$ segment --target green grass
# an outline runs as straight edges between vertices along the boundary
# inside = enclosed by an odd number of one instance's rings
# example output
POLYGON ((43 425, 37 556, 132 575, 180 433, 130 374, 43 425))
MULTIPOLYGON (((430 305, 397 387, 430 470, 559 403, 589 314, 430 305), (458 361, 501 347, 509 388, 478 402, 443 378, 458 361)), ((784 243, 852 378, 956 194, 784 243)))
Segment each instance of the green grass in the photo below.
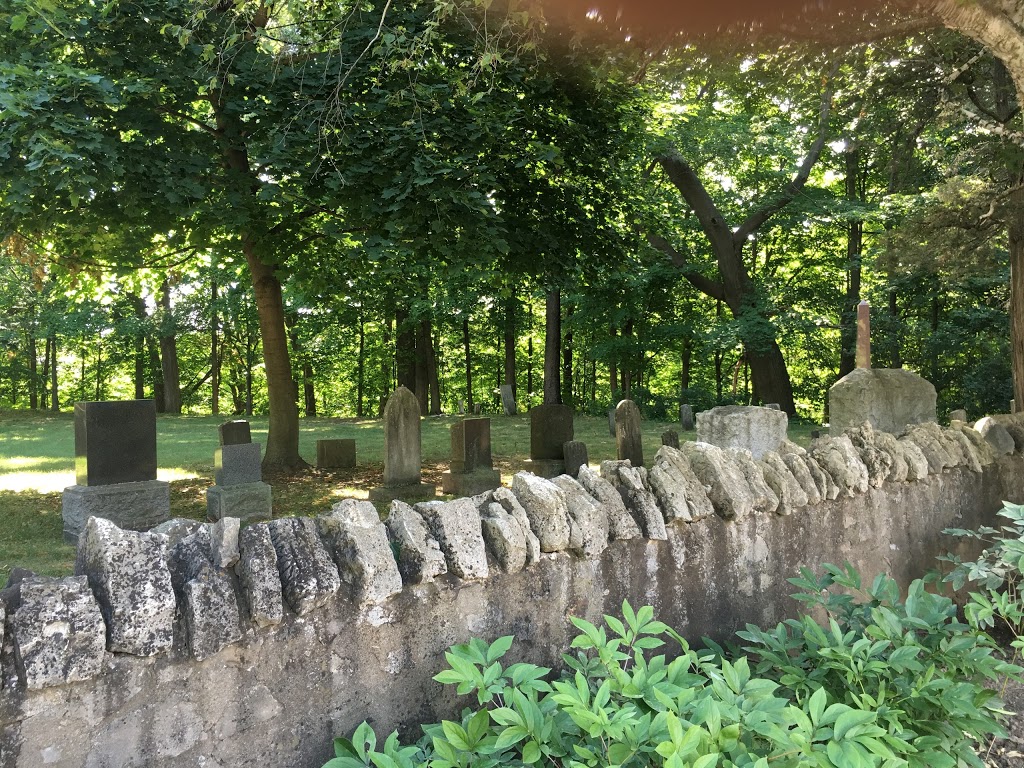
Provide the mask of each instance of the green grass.
MULTIPOLYGON (((65 575, 73 570, 75 549, 62 543, 61 489, 74 483, 73 415, 23 412, 0 412, 0 586, 14 565, 48 575, 65 575)), ((359 466, 353 470, 310 472, 295 476, 267 478, 273 487, 275 516, 320 513, 345 496, 365 498, 369 489, 382 483, 383 433, 379 420, 329 419, 302 419, 299 453, 313 466, 318 438, 355 438, 359 466)), ((161 416, 157 418, 158 477, 171 483, 172 515, 200 519, 205 518, 205 489, 213 483, 213 455, 218 443, 217 428, 227 417, 199 416, 161 416)), ((506 484, 529 456, 529 415, 491 417, 492 454, 506 484)), ((450 457, 449 428, 460 416, 427 417, 422 423, 424 479, 439 483, 450 457)), ((577 416, 574 420, 575 438, 587 444, 592 465, 615 457, 615 444, 605 417, 577 416)), ((653 458, 661 444, 661 433, 677 424, 649 421, 643 424, 645 457, 653 458)), ((267 422, 265 416, 250 418, 253 440, 266 444, 267 422)), ((793 424, 790 438, 806 445, 813 427, 793 424)), ((695 432, 680 432, 681 439, 695 439, 695 432)))

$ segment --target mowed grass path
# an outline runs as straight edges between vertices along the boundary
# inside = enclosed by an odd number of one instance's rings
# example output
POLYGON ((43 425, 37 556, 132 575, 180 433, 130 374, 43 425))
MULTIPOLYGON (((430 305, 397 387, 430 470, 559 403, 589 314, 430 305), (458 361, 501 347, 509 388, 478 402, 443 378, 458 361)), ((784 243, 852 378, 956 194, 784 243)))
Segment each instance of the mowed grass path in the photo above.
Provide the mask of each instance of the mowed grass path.
MULTIPOLYGON (((45 575, 66 575, 73 571, 75 550, 62 541, 61 489, 74 483, 74 448, 73 417, 71 413, 52 415, 27 412, 1 412, 0 417, 0 587, 13 567, 23 567, 45 575)), ((273 486, 275 517, 321 513, 344 497, 366 498, 369 489, 383 482, 383 432, 380 420, 328 419, 301 420, 300 454, 311 465, 315 465, 317 439, 354 438, 357 442, 357 469, 331 472, 310 471, 295 475, 263 478, 273 486)), ((213 456, 218 443, 218 426, 230 416, 159 416, 157 420, 158 478, 170 482, 172 516, 205 519, 205 491, 213 482, 213 456)), ((506 484, 529 456, 529 415, 491 416, 492 454, 506 484)), ((426 417, 422 423, 424 478, 437 484, 450 459, 449 428, 460 416, 426 417)), ((574 421, 575 438, 587 443, 591 465, 615 457, 615 445, 606 417, 577 416, 574 421)), ((679 425, 646 420, 643 425, 645 457, 653 458, 660 446, 662 433, 679 425)), ((253 417, 250 421, 254 441, 266 444, 267 418, 253 417)), ((811 427, 792 427, 791 438, 804 443, 811 427)), ((695 439, 695 433, 680 432, 680 439, 695 439)))

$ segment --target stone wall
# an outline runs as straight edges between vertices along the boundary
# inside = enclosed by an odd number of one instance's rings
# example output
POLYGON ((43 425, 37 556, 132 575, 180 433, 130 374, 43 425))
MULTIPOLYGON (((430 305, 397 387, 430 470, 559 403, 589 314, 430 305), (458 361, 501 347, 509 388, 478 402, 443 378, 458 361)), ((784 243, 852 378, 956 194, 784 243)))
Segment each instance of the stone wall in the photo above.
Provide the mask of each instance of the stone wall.
POLYGON ((809 453, 787 442, 757 462, 746 452, 690 443, 682 451, 664 447, 648 469, 615 462, 550 481, 520 473, 511 488, 451 502, 396 506, 386 527, 360 502, 346 501, 318 518, 290 518, 239 530, 229 519, 214 526, 167 526, 162 533, 137 534, 92 521, 79 551, 78 576, 58 581, 27 578, 0 594, 0 767, 50 766, 319 766, 331 756, 331 739, 366 719, 382 734, 396 727, 416 737, 416 724, 454 715, 464 703, 431 679, 442 667, 444 649, 469 637, 517 636, 509 658, 554 666, 572 637, 569 614, 595 620, 618 611, 622 601, 653 605, 657 616, 692 638, 726 636, 747 622, 771 625, 797 610, 787 579, 801 567, 848 560, 868 576, 884 570, 905 584, 934 565, 934 557, 956 544, 940 530, 990 523, 1002 499, 1024 501, 1024 444, 1009 455, 996 455, 977 431, 922 425, 900 438, 863 428, 813 442, 809 453))

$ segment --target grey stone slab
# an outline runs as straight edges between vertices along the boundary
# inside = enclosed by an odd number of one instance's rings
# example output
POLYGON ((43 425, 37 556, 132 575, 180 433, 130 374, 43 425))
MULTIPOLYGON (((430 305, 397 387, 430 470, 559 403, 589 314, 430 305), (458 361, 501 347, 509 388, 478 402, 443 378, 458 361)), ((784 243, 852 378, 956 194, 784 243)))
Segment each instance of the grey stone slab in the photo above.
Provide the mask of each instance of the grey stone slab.
POLYGON ((145 531, 170 519, 170 504, 169 483, 162 481, 150 480, 143 482, 123 483, 116 485, 91 486, 75 485, 65 488, 62 495, 63 534, 65 542, 73 544, 77 541, 89 517, 100 517, 111 521, 120 528, 145 531))
MULTIPOLYGON (((784 496, 780 495, 780 504, 786 505, 791 508, 799 507, 808 504, 818 504, 826 498, 827 486, 824 480, 824 474, 816 463, 811 467, 807 456, 792 453, 780 454, 769 452, 765 457, 763 462, 774 468, 781 481, 788 484, 788 478, 783 471, 783 466, 798 485, 806 500, 799 504, 800 496, 795 490, 787 487, 784 496), (776 461, 776 457, 784 465, 779 467, 776 461), (820 477, 815 476, 814 469, 816 469, 820 477)), ((779 488, 774 489, 779 493, 779 488)))
POLYGON ((708 495, 717 513, 723 518, 728 519, 744 517, 752 512, 755 506, 754 496, 741 470, 727 453, 717 446, 698 441, 684 443, 681 449, 689 461, 691 468, 700 481, 708 490, 708 495))
POLYGON ((155 403, 151 400, 133 400, 129 401, 101 401, 79 402, 75 404, 74 417, 76 485, 99 486, 156 480, 157 460, 155 403))
POLYGON ((488 490, 492 490, 501 485, 501 475, 498 470, 488 469, 478 469, 471 472, 457 473, 453 471, 442 472, 441 487, 443 493, 458 496, 473 496, 488 490))
POLYGON ((678 520, 689 522, 701 520, 715 514, 713 506, 703 485, 693 471, 686 456, 677 448, 663 445, 656 455, 654 465, 648 473, 648 481, 667 522, 678 520))
POLYGON ((745 449, 734 448, 726 450, 726 454, 740 470, 753 496, 755 511, 764 513, 775 512, 778 508, 780 501, 778 496, 770 484, 766 482, 762 468, 753 458, 751 453, 745 449))
MULTIPOLYGON (((808 504, 809 498, 805 486, 800 483, 787 462, 777 452, 768 452, 760 463, 765 481, 775 492, 779 501, 775 511, 781 515, 789 515, 797 509, 808 504)), ((807 467, 800 462, 800 457, 793 455, 789 455, 794 460, 794 465, 802 468, 802 473, 810 487, 817 493, 817 489, 810 477, 807 467)))
POLYGON ((451 472, 456 473, 464 473, 493 468, 491 449, 490 426, 490 418, 471 418, 457 422, 450 427, 451 449, 451 472))
POLYGON ((284 518, 271 521, 267 524, 277 557, 278 568, 281 579, 283 597, 288 606, 298 615, 304 615, 323 605, 333 597, 340 587, 341 583, 337 567, 318 535, 316 523, 311 518, 284 518))
POLYGON ((330 512, 317 518, 319 529, 333 556, 342 581, 350 586, 354 597, 360 604, 379 604, 402 589, 402 577, 392 552, 387 531, 371 502, 346 499, 333 505, 330 512))
POLYGON ((419 402, 414 394, 405 387, 399 387, 390 397, 384 411, 384 440, 385 444, 384 477, 384 486, 388 488, 418 484, 421 480, 421 419, 419 402))
POLYGON ((316 441, 316 463, 317 469, 349 469, 357 466, 356 451, 356 441, 352 439, 324 439, 316 441))
POLYGON ((1012 436, 1003 425, 989 417, 984 417, 974 424, 974 429, 984 437, 997 455, 1008 455, 1014 452, 1016 445, 1012 436))
POLYGON ((149 529, 151 533, 157 533, 162 534, 168 537, 168 548, 172 547, 183 539, 195 533, 199 528, 203 527, 204 523, 200 521, 188 518, 173 518, 149 529))
POLYGON ((848 429, 846 433, 857 450, 868 471, 869 484, 873 487, 878 488, 884 483, 893 469, 895 458, 888 452, 880 449, 875 442, 875 431, 869 422, 865 422, 859 426, 848 429))
POLYGON ((641 424, 641 416, 638 406, 631 400, 621 400, 616 409, 616 447, 618 460, 629 460, 634 468, 644 466, 641 424))
POLYGON ((235 568, 250 619, 260 627, 278 625, 283 619, 282 584, 278 566, 277 556, 268 526, 263 522, 241 529, 239 536, 240 559, 235 568))
POLYGON ((562 490, 566 500, 570 524, 570 541, 576 545, 571 548, 582 556, 596 558, 607 548, 609 540, 609 523, 607 510, 600 504, 570 475, 561 475, 551 480, 555 485, 562 490), (576 531, 571 531, 574 526, 576 531))
POLYGON ((534 460, 543 460, 564 461, 563 446, 574 438, 572 408, 563 404, 548 404, 536 406, 530 410, 531 428, 531 448, 530 457, 534 460))
POLYGON ((528 515, 516 496, 509 488, 499 487, 490 495, 494 502, 500 504, 504 510, 514 518, 519 525, 524 537, 526 549, 526 566, 538 562, 541 552, 539 539, 532 529, 528 515))
POLYGON ((563 451, 565 458, 565 474, 575 478, 582 466, 587 466, 589 462, 589 457, 587 445, 584 442, 572 440, 565 443, 563 447, 563 451))
POLYGON ((521 526, 517 519, 498 502, 491 501, 484 504, 481 513, 482 534, 488 551, 492 554, 500 567, 507 573, 517 573, 526 566, 528 555, 527 541, 521 526))
POLYGON ((720 406, 697 414, 697 440, 721 448, 737 448, 749 450, 755 459, 760 460, 769 451, 777 451, 782 442, 787 439, 788 416, 785 412, 758 406, 720 406))
POLYGON ((221 446, 245 444, 252 442, 250 423, 246 420, 231 420, 218 426, 219 443, 221 446))
POLYGON ((449 502, 420 508, 423 519, 445 556, 449 572, 466 580, 488 578, 488 568, 485 545, 482 534, 480 513, 472 499, 462 498, 449 502))
POLYGON ((642 531, 627 509, 621 495, 613 484, 599 475, 588 466, 580 469, 577 478, 580 483, 591 496, 600 504, 604 506, 609 522, 609 536, 611 540, 625 540, 643 537, 642 531))
POLYGON ((211 561, 215 568, 226 569, 236 564, 240 558, 239 545, 240 519, 236 517, 223 517, 211 526, 210 534, 211 542, 211 561))
POLYGON ((257 520, 266 520, 272 517, 273 500, 271 486, 265 483, 259 482, 242 485, 228 486, 214 486, 206 489, 207 507, 207 520, 213 522, 229 517, 238 518, 245 523, 257 520))
POLYGON ((261 444, 251 442, 240 444, 231 444, 218 447, 215 451, 214 459, 215 471, 215 483, 219 486, 225 487, 262 482, 261 465, 261 444))
POLYGON ((531 530, 538 536, 541 552, 555 552, 567 550, 570 542, 570 532, 567 505, 562 491, 549 480, 524 472, 514 474, 511 490, 525 511, 530 523, 531 530))
POLYGON ((423 583, 433 581, 436 577, 447 573, 447 563, 438 543, 429 530, 421 515, 409 505, 399 500, 394 500, 391 504, 389 515, 385 522, 388 537, 396 554, 398 568, 404 583, 411 584, 423 583))
POLYGON ((664 516, 650 487, 646 469, 642 467, 632 467, 628 460, 602 461, 601 473, 616 489, 620 495, 626 508, 642 530, 644 537, 654 540, 663 540, 667 538, 664 516))
POLYGON ((122 530, 109 520, 93 517, 87 523, 80 542, 75 570, 76 575, 85 575, 98 602, 107 628, 107 650, 141 656, 152 656, 170 649, 173 639, 173 625, 176 602, 168 565, 167 538, 159 534, 122 530))
POLYGON ((192 656, 198 660, 203 660, 217 653, 225 647, 242 639, 239 607, 231 580, 227 573, 205 563, 196 575, 185 584, 182 594, 182 611, 185 623, 189 650, 192 656))
POLYGON ((506 416, 514 416, 517 412, 517 407, 511 385, 504 384, 499 387, 503 407, 503 411, 506 416))
POLYGON ((679 432, 673 429, 671 429, 662 433, 661 440, 662 445, 670 447, 675 449, 679 449, 680 445, 679 432))
MULTIPOLYGON (((20 604, 12 618, 12 634, 16 668, 22 685, 31 690, 87 680, 102 672, 106 642, 106 629, 99 605, 89 587, 87 577, 77 576, 60 579, 33 577, 20 582, 20 604)), ((4 619, 0 611, 0 625, 4 619)))
POLYGON ((683 431, 693 431, 695 428, 695 420, 693 408, 688 404, 682 404, 680 407, 680 426, 683 431))
POLYGON ((879 369, 857 368, 829 388, 828 399, 829 403, 830 433, 835 436, 868 421, 874 429, 900 435, 907 425, 936 421, 936 391, 933 385, 915 373, 904 369, 879 369))

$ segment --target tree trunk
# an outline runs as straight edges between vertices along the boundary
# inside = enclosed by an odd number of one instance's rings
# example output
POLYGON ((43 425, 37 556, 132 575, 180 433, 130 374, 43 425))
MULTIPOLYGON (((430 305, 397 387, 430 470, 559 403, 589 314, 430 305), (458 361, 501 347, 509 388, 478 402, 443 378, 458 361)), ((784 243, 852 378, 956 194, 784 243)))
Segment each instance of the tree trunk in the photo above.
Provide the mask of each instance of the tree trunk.
POLYGON ((403 306, 396 309, 395 317, 396 351, 395 355, 398 386, 405 387, 411 391, 416 392, 416 333, 409 320, 407 311, 403 306))
POLYGON ((533 371, 533 358, 534 346, 531 326, 531 334, 528 338, 527 380, 527 411, 532 406, 532 395, 534 390, 533 371))
POLYGON ((37 347, 36 340, 32 333, 27 334, 26 344, 28 353, 29 373, 29 404, 31 410, 36 410, 39 404, 38 397, 39 384, 38 373, 37 347))
POLYGON ((415 385, 414 392, 420 405, 421 415, 426 416, 429 412, 429 352, 431 345, 430 325, 428 320, 421 320, 416 328, 415 365, 415 385))
POLYGON ((430 402, 429 413, 432 415, 441 415, 441 405, 440 388, 439 381, 437 355, 436 351, 437 347, 435 343, 432 331, 432 325, 428 320, 427 325, 427 375, 429 386, 429 398, 430 402))
MULTIPOLYGON (((1010 285, 1010 315, 1011 363, 1014 398, 1018 409, 1024 409, 1024 200, 1015 200, 1012 216, 1009 227, 1010 285)), ((1019 191, 1014 196, 1022 196, 1019 191)))
POLYGON ((517 394, 516 369, 516 320, 518 304, 518 299, 513 295, 506 299, 504 317, 504 384, 511 386, 514 400, 517 394))
POLYGON ((692 345, 689 339, 683 341, 681 353, 681 372, 680 377, 681 391, 685 392, 690 389, 691 377, 692 353, 692 345))
MULTIPOLYGON (((847 277, 845 297, 840 320, 840 330, 841 348, 839 374, 841 378, 851 372, 856 366, 857 326, 857 307, 861 299, 861 275, 863 228, 863 222, 859 220, 851 220, 848 224, 846 259, 846 269, 847 277)), ((860 153, 853 144, 845 154, 845 184, 846 200, 856 202, 860 200, 859 187, 860 153)))
POLYGON ((40 385, 41 387, 41 406, 42 410, 47 410, 49 401, 49 375, 51 339, 48 334, 45 340, 43 368, 42 368, 40 385))
POLYGON ((162 376, 164 387, 164 396, 165 412, 173 414, 180 414, 182 409, 182 399, 180 385, 180 374, 170 295, 170 281, 165 278, 160 289, 160 305, 162 310, 161 327, 159 339, 161 354, 162 376))
POLYGON ((51 333, 49 337, 51 358, 50 363, 50 410, 55 413, 60 411, 60 405, 58 385, 57 354, 57 339, 55 334, 51 333))
POLYGON ((387 350, 390 350, 393 336, 392 321, 389 316, 385 321, 382 328, 384 353, 381 357, 381 380, 383 388, 378 398, 378 416, 382 416, 387 401, 394 388, 394 384, 396 376, 395 369, 396 358, 388 354, 387 350))
POLYGON ((211 412, 214 416, 220 413, 219 401, 219 394, 221 374, 221 354, 219 346, 219 317, 217 308, 218 292, 217 282, 214 278, 211 282, 211 349, 210 353, 211 375, 211 412))
POLYGON ((466 407, 467 413, 472 413, 474 405, 473 396, 473 384, 470 329, 468 313, 464 313, 462 321, 462 337, 464 352, 465 376, 466 398, 467 405, 466 407))
POLYGON ((560 302, 560 290, 553 290, 548 292, 546 296, 545 319, 544 384, 544 404, 558 404, 562 403, 560 380, 561 313, 560 302))
MULTIPOLYGON (((562 401, 570 406, 574 406, 573 385, 573 334, 571 330, 566 330, 563 340, 562 359, 562 401)), ((566 310, 566 319, 571 318, 573 311, 571 304, 566 310)))
POLYGON ((365 374, 365 318, 360 310, 359 321, 359 339, 357 369, 357 393, 356 416, 359 420, 364 417, 364 408, 363 404, 364 398, 365 374))

